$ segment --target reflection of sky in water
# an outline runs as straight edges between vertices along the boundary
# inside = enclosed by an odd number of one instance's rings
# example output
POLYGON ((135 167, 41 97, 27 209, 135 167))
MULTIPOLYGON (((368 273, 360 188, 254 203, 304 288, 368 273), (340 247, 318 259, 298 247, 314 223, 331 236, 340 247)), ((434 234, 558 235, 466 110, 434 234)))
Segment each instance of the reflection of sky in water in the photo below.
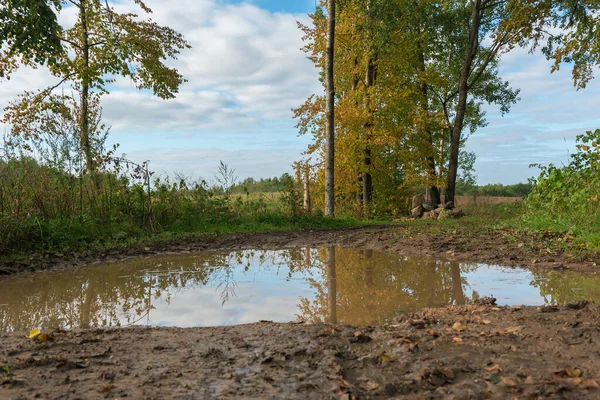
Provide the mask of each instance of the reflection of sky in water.
MULTIPOLYGON (((238 265, 232 268, 232 280, 236 282, 234 292, 223 306, 218 285, 210 282, 208 286, 185 289, 171 299, 170 304, 160 300, 153 303, 156 308, 150 312, 150 325, 184 327, 246 324, 264 320, 279 322, 288 322, 295 319, 300 310, 298 306, 300 297, 314 300, 314 292, 310 287, 304 273, 293 273, 290 279, 286 268, 264 266, 255 271, 251 270, 245 271, 243 266, 238 265)), ((313 267, 310 272, 315 276, 319 271, 313 267)))
POLYGON ((266 320, 286 323, 300 317, 312 321, 329 319, 332 311, 328 290, 328 273, 335 271, 337 298, 335 310, 339 323, 370 324, 385 321, 403 311, 416 311, 421 307, 473 301, 475 295, 496 297, 499 305, 540 305, 554 301, 567 302, 584 299, 593 300, 600 294, 600 280, 597 275, 587 275, 568 272, 533 272, 525 270, 415 258, 408 258, 393 254, 370 252, 354 249, 337 249, 335 270, 325 264, 325 250, 289 249, 278 251, 246 251, 228 254, 212 252, 193 254, 165 255, 133 259, 67 271, 35 273, 0 280, 0 330, 88 326, 128 324, 187 327, 242 324, 266 320), (150 296, 152 309, 148 313, 147 301, 150 296))
POLYGON ((533 275, 529 270, 519 269, 503 268, 479 264, 476 271, 461 274, 466 280, 465 295, 471 297, 473 292, 477 292, 480 296, 489 296, 493 295, 496 298, 499 305, 530 305, 534 306, 547 304, 549 300, 546 300, 540 293, 539 289, 531 285, 533 275))

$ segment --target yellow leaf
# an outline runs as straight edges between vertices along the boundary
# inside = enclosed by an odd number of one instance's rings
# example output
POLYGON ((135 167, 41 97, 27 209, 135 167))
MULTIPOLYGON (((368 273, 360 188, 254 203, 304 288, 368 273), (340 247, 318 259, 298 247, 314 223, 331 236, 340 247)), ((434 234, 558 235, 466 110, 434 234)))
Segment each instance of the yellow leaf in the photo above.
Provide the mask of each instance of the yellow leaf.
POLYGON ((451 340, 455 343, 459 343, 462 342, 462 338, 458 337, 455 337, 451 340))
POLYGON ((463 331, 467 330, 467 326, 462 324, 459 322, 455 322, 453 326, 452 327, 453 330, 458 331, 463 331))
POLYGON ((567 368, 565 371, 569 377, 573 378, 577 378, 581 376, 581 371, 578 369, 567 368))
POLYGON ((42 333, 38 335, 37 338, 39 341, 40 342, 50 341, 54 341, 55 339, 52 335, 44 333, 42 333))
POLYGON ((34 339, 41 334, 41 331, 38 329, 33 329, 35 330, 31 330, 29 335, 28 338, 30 339, 34 339))

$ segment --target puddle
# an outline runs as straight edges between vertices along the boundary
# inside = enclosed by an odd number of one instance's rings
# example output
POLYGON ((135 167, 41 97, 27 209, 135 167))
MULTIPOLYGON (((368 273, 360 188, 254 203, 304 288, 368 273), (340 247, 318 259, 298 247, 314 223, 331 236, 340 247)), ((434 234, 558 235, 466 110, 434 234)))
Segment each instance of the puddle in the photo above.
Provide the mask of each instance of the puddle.
POLYGON ((393 254, 353 249, 292 249, 276 251, 245 251, 229 253, 208 252, 196 254, 163 255, 92 266, 70 271, 33 273, 0 281, 0 331, 26 331, 33 328, 64 328, 139 325, 188 327, 241 324, 266 320, 285 322, 300 319, 365 325, 386 322, 398 313, 451 304, 463 304, 471 302, 479 296, 495 295, 500 305, 538 305, 600 299, 600 277, 596 275, 553 271, 534 271, 416 258, 408 258, 393 254))

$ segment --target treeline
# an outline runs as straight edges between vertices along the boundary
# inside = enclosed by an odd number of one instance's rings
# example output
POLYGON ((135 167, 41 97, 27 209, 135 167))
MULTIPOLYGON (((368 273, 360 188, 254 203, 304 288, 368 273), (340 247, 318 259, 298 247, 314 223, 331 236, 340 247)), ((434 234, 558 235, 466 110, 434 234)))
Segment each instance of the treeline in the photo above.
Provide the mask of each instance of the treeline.
POLYGON ((277 176, 270 178, 261 178, 257 180, 251 177, 249 177, 231 186, 230 190, 231 194, 260 193, 270 193, 283 192, 294 183, 294 179, 289 173, 285 173, 278 177, 277 176))
POLYGON ((490 184, 481 186, 458 183, 456 189, 456 194, 462 196, 482 196, 505 197, 520 197, 525 198, 532 191, 532 183, 521 183, 510 185, 504 185, 499 183, 495 184, 490 184))
POLYGON ((600 22, 600 5, 597 1, 539 0, 438 0, 327 0, 311 16, 311 24, 303 25, 306 54, 322 72, 323 92, 316 93, 295 111, 300 133, 314 137, 303 162, 314 166, 318 186, 313 197, 316 205, 323 208, 328 215, 350 213, 387 215, 406 212, 399 205, 418 188, 428 187, 435 203, 443 190, 450 201, 457 192, 462 170, 473 157, 463 149, 469 135, 488 123, 485 117, 485 105, 495 105, 503 115, 519 101, 519 91, 499 75, 499 63, 504 55, 519 47, 541 52, 554 62, 552 72, 565 63, 572 67, 574 84, 580 89, 586 86, 600 60, 597 26, 600 22))

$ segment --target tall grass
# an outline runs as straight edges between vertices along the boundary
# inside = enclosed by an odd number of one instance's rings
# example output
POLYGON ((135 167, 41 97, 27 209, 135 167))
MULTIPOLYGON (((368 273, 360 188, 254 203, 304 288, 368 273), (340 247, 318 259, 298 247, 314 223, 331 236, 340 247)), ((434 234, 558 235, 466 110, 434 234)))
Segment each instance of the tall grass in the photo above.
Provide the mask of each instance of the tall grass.
MULTIPOLYGON (((190 182, 183 179, 153 178, 146 165, 121 164, 110 169, 105 168, 94 174, 76 174, 40 163, 29 157, 0 157, 0 254, 7 254, 41 250, 55 252, 128 240, 166 232, 179 233, 269 229, 301 226, 320 226, 330 224, 319 213, 309 214, 303 213, 299 194, 293 186, 277 196, 246 195, 236 196, 215 195, 204 181, 190 182)), ((356 221, 346 221, 352 225, 356 221)))

